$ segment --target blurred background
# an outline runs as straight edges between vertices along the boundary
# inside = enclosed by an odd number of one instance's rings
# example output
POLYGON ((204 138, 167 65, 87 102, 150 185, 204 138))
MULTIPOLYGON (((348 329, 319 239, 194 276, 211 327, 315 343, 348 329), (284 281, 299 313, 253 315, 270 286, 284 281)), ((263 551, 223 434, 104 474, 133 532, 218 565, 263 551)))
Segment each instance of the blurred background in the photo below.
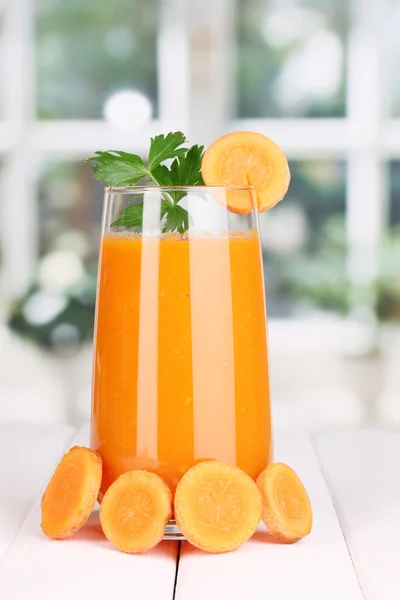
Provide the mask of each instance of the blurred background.
POLYGON ((123 149, 145 155, 150 135, 181 128, 193 143, 208 143, 220 135, 236 129, 252 129, 272 137, 287 153, 293 178, 286 200, 261 219, 270 330, 271 375, 275 422, 278 427, 312 430, 373 423, 393 427, 400 426, 400 138, 400 1, 394 0, 112 0, 0 0, 0 420, 13 418, 80 423, 88 419, 90 408, 91 351, 97 263, 103 187, 92 180, 90 168, 79 163, 98 149, 123 149))

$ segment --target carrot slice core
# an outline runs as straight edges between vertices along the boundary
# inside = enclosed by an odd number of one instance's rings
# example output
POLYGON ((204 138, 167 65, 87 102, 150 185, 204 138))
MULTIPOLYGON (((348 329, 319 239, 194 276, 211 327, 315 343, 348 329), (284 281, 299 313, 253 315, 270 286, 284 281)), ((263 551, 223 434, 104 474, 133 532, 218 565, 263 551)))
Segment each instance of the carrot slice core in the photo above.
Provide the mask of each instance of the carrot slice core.
POLYGON ((203 550, 214 553, 224 552, 236 549, 253 535, 261 518, 262 502, 260 494, 254 481, 245 473, 236 467, 217 461, 207 461, 194 466, 183 476, 177 487, 175 498, 175 517, 177 524, 189 542, 203 550))
POLYGON ((100 520, 103 531, 107 538, 119 549, 128 553, 137 553, 146 551, 157 545, 163 537, 166 524, 171 517, 172 511, 172 494, 166 483, 158 476, 150 472, 137 470, 128 472, 122 475, 109 487, 102 500, 100 511, 100 520))
POLYGON ((307 493, 300 479, 292 469, 283 463, 273 463, 266 468, 257 479, 257 483, 261 492, 264 505, 262 518, 271 534, 284 543, 293 543, 301 539, 310 533, 312 526, 312 507, 307 493))

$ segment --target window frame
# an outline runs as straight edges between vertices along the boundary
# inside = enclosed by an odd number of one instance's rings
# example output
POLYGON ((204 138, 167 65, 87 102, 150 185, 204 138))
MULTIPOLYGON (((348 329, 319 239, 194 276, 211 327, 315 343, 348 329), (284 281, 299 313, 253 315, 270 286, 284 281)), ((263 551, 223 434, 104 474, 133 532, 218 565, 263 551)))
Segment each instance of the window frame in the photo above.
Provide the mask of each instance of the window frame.
POLYGON ((103 121, 39 121, 35 119, 34 0, 14 0, 2 6, 2 23, 0 79, 2 106, 0 125, 0 160, 2 164, 0 184, 0 237, 3 249, 0 270, 0 286, 9 297, 20 295, 32 281, 38 258, 38 162, 47 156, 59 156, 65 159, 82 159, 98 148, 118 148, 141 153, 147 149, 149 138, 159 132, 180 129, 187 132, 190 140, 207 144, 223 133, 236 130, 256 130, 273 138, 285 151, 289 159, 343 159, 347 162, 346 221, 348 248, 347 274, 354 285, 371 286, 378 274, 378 254, 380 241, 388 223, 388 180, 385 161, 400 157, 400 120, 387 116, 387 43, 384 37, 384 22, 389 1, 353 0, 347 52, 347 114, 346 118, 290 119, 229 119, 234 87, 231 50, 233 46, 235 3, 230 0, 200 0, 189 2, 185 0, 165 0, 160 3, 158 49, 159 116, 134 134, 114 129, 103 121))

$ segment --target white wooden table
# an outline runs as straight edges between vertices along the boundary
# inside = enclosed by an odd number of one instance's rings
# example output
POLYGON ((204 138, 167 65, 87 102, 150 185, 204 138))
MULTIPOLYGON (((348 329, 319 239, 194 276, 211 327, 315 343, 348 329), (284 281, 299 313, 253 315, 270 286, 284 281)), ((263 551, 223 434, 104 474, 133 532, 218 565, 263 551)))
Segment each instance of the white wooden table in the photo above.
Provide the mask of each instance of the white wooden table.
POLYGON ((291 433, 277 433, 275 444, 276 459, 290 464, 297 470, 309 491, 314 511, 314 529, 308 538, 292 546, 276 544, 261 527, 252 540, 235 552, 221 555, 212 555, 198 551, 185 542, 162 542, 155 550, 143 555, 126 555, 115 550, 102 535, 96 511, 89 522, 71 541, 51 541, 40 530, 40 497, 49 477, 63 452, 74 444, 88 444, 88 428, 78 432, 67 426, 14 423, 0 426, 0 600, 106 600, 129 597, 144 600, 237 600, 267 599, 276 600, 396 600, 400 598, 400 433, 371 430, 360 430, 316 435, 311 438, 291 433))

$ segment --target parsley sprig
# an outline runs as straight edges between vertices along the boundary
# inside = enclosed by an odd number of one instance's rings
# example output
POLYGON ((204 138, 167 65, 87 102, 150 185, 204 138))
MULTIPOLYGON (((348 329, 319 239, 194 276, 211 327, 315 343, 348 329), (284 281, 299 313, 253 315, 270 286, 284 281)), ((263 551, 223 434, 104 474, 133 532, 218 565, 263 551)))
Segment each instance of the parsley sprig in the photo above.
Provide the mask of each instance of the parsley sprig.
MULTIPOLYGON (((140 181, 144 183, 151 181, 157 186, 193 186, 204 185, 201 173, 201 163, 205 147, 196 145, 189 147, 184 146, 187 140, 183 132, 172 132, 165 135, 158 135, 151 139, 147 166, 140 156, 120 151, 99 151, 85 162, 92 163, 93 177, 107 185, 113 187, 134 185, 140 181), (169 167, 163 163, 173 160, 169 167)), ((189 228, 189 214, 179 203, 186 194, 180 190, 173 190, 163 194, 161 206, 162 231, 184 233, 189 228)), ((143 210, 143 196, 140 201, 132 204, 120 211, 119 217, 111 226, 126 228, 138 232, 142 232, 143 210)))

